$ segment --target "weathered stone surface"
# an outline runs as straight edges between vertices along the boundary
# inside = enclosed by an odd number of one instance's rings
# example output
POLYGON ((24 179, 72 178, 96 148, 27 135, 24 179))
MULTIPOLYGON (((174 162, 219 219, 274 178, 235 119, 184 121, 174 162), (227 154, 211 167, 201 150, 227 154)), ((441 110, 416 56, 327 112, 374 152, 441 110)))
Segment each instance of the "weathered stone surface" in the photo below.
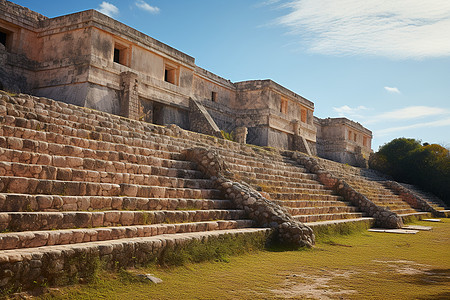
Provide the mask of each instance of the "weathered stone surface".
POLYGON ((366 213, 370 216, 376 218, 376 226, 384 228, 401 228, 403 224, 402 218, 395 213, 385 208, 378 206, 362 194, 358 192, 348 184, 345 180, 337 178, 337 177, 330 173, 322 167, 320 165, 316 158, 305 155, 297 152, 298 153, 293 154, 293 158, 303 165, 318 176, 318 180, 327 187, 334 190, 345 198, 350 200, 354 205, 360 208, 360 210, 366 213))
POLYGON ((314 245, 315 239, 313 232, 309 227, 293 219, 291 215, 282 207, 266 199, 259 193, 249 186, 245 184, 229 179, 234 177, 233 173, 229 171, 225 163, 214 150, 208 150, 204 148, 195 148, 186 150, 186 157, 198 164, 200 169, 205 173, 215 178, 217 188, 222 190, 226 197, 232 200, 238 208, 244 209, 249 217, 259 226, 273 228, 277 233, 278 239, 284 243, 296 246, 306 246, 310 247, 314 245))

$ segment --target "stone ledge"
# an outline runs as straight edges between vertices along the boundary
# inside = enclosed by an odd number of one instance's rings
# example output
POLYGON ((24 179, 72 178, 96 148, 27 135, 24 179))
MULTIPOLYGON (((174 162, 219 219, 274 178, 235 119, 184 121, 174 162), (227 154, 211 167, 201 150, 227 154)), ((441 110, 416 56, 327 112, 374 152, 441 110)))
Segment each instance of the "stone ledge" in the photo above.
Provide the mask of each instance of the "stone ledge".
POLYGON ((189 246, 189 242, 196 241, 206 244, 218 239, 222 241, 227 237, 231 240, 235 240, 240 236, 254 236, 248 239, 253 247, 263 247, 267 238, 270 233, 270 229, 253 228, 249 229, 241 229, 161 235, 155 237, 123 239, 111 241, 93 242, 81 244, 65 245, 23 249, 5 250, 0 252, 0 291, 12 288, 28 288, 45 284, 58 285, 77 282, 81 279, 92 278, 100 268, 109 269, 114 269, 152 263, 164 257, 166 249, 175 252, 189 246))

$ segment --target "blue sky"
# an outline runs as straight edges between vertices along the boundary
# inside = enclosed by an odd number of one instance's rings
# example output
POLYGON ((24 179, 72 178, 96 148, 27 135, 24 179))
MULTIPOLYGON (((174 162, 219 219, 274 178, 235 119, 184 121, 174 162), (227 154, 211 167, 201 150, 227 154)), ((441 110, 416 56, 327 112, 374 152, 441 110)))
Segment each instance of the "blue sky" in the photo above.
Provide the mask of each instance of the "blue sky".
POLYGON ((72 1, 50 0, 17 0, 13 2, 51 17, 89 9, 96 9, 144 33, 194 57, 197 65, 234 82, 255 79, 272 79, 315 103, 315 115, 322 118, 344 116, 361 123, 372 131, 374 136, 372 147, 376 152, 379 146, 397 137, 409 137, 450 147, 450 0, 285 0, 144 0, 110 0, 106 1, 84 0, 72 1))

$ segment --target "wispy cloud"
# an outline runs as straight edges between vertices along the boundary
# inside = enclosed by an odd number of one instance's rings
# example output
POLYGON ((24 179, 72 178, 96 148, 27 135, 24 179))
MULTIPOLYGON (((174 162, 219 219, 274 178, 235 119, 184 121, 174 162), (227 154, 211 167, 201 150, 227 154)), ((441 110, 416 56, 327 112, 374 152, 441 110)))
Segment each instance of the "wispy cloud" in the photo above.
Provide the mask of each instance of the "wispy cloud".
POLYGON ((333 111, 337 113, 338 116, 345 117, 364 123, 364 125, 368 125, 391 122, 416 120, 428 117, 450 117, 450 110, 444 108, 427 106, 411 106, 381 113, 374 115, 368 115, 367 112, 373 110, 364 106, 352 107, 345 105, 340 107, 333 107, 333 111))
POLYGON ((280 2, 282 0, 265 0, 267 1, 258 2, 260 3, 256 4, 256 6, 266 6, 275 4, 280 2))
POLYGON ((117 16, 119 13, 119 9, 114 5, 108 2, 105 2, 105 1, 101 3, 97 9, 100 12, 111 17, 117 16))
POLYGON ((366 124, 368 124, 389 121, 394 121, 409 120, 418 119, 426 117, 442 115, 450 114, 450 112, 446 109, 437 107, 421 106, 411 106, 387 112, 371 117, 367 118, 366 124))
POLYGON ((404 126, 394 127, 378 130, 373 133, 377 136, 380 137, 389 135, 393 133, 399 132, 403 132, 411 129, 422 128, 434 128, 439 127, 450 126, 450 118, 446 118, 444 119, 428 122, 423 122, 404 126))
POLYGON ((135 4, 137 7, 142 9, 148 12, 155 14, 160 12, 160 9, 158 7, 149 5, 149 4, 142 0, 139 0, 135 2, 135 4))
POLYGON ((385 86, 384 89, 390 93, 395 93, 400 94, 400 92, 398 88, 396 87, 391 87, 385 86))
POLYGON ((343 106, 339 107, 333 107, 333 109, 339 116, 350 117, 362 117, 361 114, 361 112, 369 110, 370 109, 364 106, 360 106, 353 108, 350 107, 346 105, 343 106))
POLYGON ((402 59, 410 58, 419 59, 429 57, 435 57, 450 56, 450 34, 448 34, 450 26, 450 0, 394 0, 293 0, 288 3, 291 12, 279 18, 277 23, 288 27, 290 32, 302 36, 302 41, 311 52, 324 54, 341 55, 371 55, 402 59))

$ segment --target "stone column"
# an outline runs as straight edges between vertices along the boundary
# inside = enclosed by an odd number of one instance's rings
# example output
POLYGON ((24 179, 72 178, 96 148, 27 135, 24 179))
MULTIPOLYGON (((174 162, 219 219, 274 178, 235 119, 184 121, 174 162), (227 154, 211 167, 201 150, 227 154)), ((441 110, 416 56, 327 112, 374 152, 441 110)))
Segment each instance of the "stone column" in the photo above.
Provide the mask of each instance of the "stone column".
POLYGON ((301 129, 299 120, 294 120, 292 121, 294 134, 296 136, 300 136, 301 129))
POLYGON ((237 127, 235 130, 235 141, 242 144, 246 144, 246 140, 248 132, 248 131, 247 127, 237 127))
POLYGON ((120 105, 121 115, 128 118, 136 120, 140 119, 139 118, 139 108, 138 85, 138 81, 137 74, 130 71, 120 73, 121 80, 120 105))
POLYGON ((302 135, 301 137, 301 128, 299 120, 293 120, 292 122, 294 134, 293 139, 293 149, 291 150, 298 151, 305 153, 309 155, 312 155, 311 151, 308 144, 306 140, 302 135))

